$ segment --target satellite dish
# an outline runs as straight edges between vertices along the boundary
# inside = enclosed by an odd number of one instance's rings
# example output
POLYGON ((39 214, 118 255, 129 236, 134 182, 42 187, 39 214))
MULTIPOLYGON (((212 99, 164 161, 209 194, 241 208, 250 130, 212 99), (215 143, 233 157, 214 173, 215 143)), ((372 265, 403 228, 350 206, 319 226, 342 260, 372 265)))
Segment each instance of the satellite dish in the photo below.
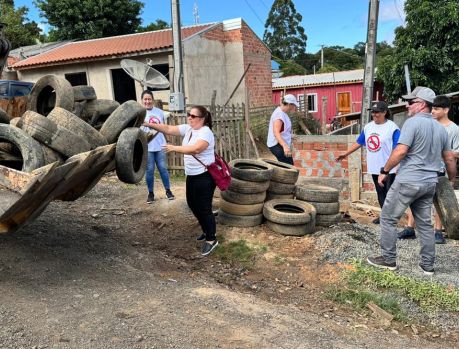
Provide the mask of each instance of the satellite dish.
POLYGON ((135 80, 142 84, 142 86, 147 86, 152 88, 161 89, 165 89, 169 88, 170 84, 167 78, 162 74, 158 71, 147 64, 137 61, 129 59, 121 59, 121 66, 126 73, 135 80))

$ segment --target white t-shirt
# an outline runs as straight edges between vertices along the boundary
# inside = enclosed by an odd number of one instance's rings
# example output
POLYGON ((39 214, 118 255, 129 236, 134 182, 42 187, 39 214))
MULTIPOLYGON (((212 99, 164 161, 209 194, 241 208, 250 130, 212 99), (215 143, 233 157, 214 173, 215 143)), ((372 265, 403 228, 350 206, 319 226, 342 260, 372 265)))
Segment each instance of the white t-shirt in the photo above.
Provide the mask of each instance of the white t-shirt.
MULTIPOLYGON (((205 150, 194 156, 197 158, 205 165, 209 165, 215 162, 215 143, 214 134, 208 126, 204 126, 197 130, 191 128, 191 126, 187 124, 177 125, 183 138, 182 145, 185 146, 194 144, 199 140, 205 140, 209 145, 205 150)), ((198 175, 207 171, 205 167, 191 155, 186 154, 184 155, 185 173, 187 175, 198 175)))
POLYGON ((291 145, 292 131, 292 126, 291 121, 288 115, 279 107, 277 107, 271 116, 269 126, 267 141, 267 146, 272 147, 279 143, 278 142, 274 135, 273 129, 274 121, 280 119, 283 123, 283 128, 280 133, 281 137, 287 144, 289 146, 291 145))
MULTIPOLYGON (((157 124, 164 124, 164 112, 158 108, 154 107, 149 110, 147 108, 146 116, 144 122, 148 123, 157 124)), ((166 144, 166 140, 163 133, 158 132, 154 139, 148 143, 148 151, 153 152, 162 151, 162 145, 166 144)), ((147 133, 151 131, 150 127, 141 126, 142 131, 147 133)))

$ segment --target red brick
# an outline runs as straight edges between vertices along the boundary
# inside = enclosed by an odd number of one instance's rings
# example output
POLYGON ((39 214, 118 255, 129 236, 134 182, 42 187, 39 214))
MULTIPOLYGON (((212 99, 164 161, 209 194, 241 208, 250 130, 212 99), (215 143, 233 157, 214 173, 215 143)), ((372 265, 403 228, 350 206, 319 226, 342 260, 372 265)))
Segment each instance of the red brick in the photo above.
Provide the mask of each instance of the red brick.
POLYGON ((329 177, 330 173, 329 170, 325 169, 323 169, 323 177, 329 177))
POLYGON ((339 143, 337 145, 337 149, 342 151, 346 151, 348 148, 347 144, 339 143))
POLYGON ((317 177, 318 175, 318 170, 316 169, 312 169, 311 177, 312 176, 313 177, 317 177))
POLYGON ((301 176, 305 176, 307 175, 307 171, 306 169, 300 168, 299 171, 299 175, 301 176))

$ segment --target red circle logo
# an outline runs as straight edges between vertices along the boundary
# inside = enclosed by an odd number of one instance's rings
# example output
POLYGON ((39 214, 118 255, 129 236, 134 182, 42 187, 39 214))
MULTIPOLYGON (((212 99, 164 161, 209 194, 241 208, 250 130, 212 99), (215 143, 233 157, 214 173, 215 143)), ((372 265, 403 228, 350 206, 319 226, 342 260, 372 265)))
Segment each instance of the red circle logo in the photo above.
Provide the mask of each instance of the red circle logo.
POLYGON ((367 148, 371 151, 377 151, 380 147, 380 140, 378 135, 372 135, 368 138, 367 143, 367 148))

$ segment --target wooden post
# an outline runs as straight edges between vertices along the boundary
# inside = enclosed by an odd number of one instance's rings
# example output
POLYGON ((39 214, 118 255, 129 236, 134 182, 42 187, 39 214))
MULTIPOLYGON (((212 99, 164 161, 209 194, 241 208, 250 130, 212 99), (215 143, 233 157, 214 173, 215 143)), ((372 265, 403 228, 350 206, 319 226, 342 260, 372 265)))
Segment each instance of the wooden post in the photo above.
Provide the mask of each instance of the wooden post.
POLYGON ((327 98, 328 97, 324 96, 322 98, 322 134, 325 135, 326 133, 326 124, 327 118, 326 114, 327 108, 327 98))
POLYGON ((244 133, 245 143, 245 156, 249 158, 249 149, 247 139, 247 135, 248 135, 254 149, 256 157, 259 158, 259 153, 254 139, 250 128, 250 124, 249 103, 249 93, 247 89, 246 91, 245 106, 244 116, 245 124, 245 128, 246 132, 244 133))
MULTIPOLYGON (((351 203, 360 200, 360 190, 362 183, 362 163, 361 159, 362 153, 361 149, 358 150, 349 155, 348 158, 349 182, 350 194, 351 203)), ((349 135, 347 141, 348 147, 355 143, 355 136, 349 135)))

